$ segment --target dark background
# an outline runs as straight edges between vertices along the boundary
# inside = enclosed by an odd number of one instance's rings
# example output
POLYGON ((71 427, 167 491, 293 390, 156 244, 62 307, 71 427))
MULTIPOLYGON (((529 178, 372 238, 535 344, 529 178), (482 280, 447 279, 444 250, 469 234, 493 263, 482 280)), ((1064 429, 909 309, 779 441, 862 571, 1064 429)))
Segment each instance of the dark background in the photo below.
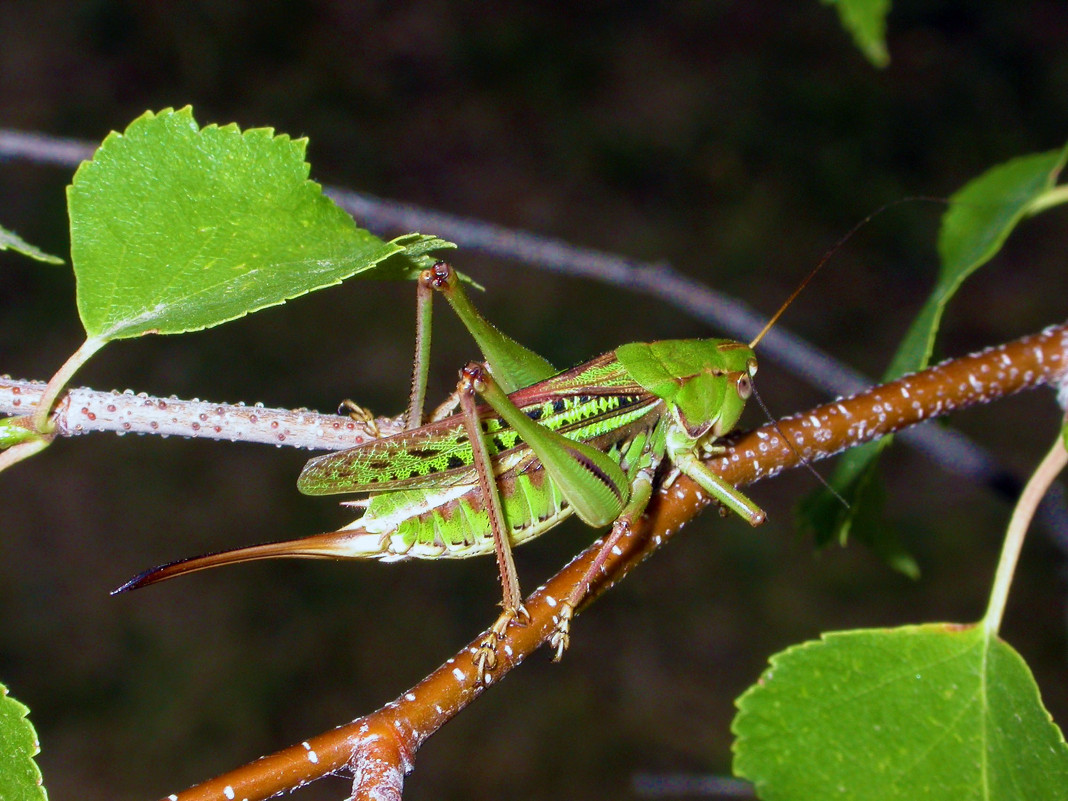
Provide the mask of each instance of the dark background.
MULTIPOLYGON (((891 67, 879 72, 863 60, 829 9, 812 0, 759 3, 230 3, 6 3, 0 19, 0 126, 98 141, 147 110, 192 103, 200 124, 235 122, 308 137, 314 179, 673 266, 770 314, 834 241, 877 206, 909 194, 947 195, 987 168, 1013 156, 1060 147, 1068 129, 1068 6, 1058 2, 896 2, 890 21, 891 67)), ((97 435, 61 443, 3 475, 0 677, 31 710, 44 748, 40 760, 53 799, 157 798, 370 711, 404 691, 491 621, 499 591, 492 560, 407 565, 266 562, 199 575, 118 599, 106 592, 149 565, 196 553, 318 532, 348 521, 331 500, 299 497, 292 483, 307 454, 247 445, 97 435)), ((980 617, 1010 505, 899 446, 887 458, 888 522, 898 528, 925 572, 917 583, 894 573, 859 546, 814 553, 791 529, 792 505, 815 485, 811 475, 788 475, 751 489, 771 519, 761 531, 708 514, 576 622, 574 645, 560 667, 540 653, 427 743, 407 784, 407 798, 625 798, 635 773, 729 773, 732 703, 778 649, 834 629, 980 617)), ((410 286, 350 283, 200 334, 112 344, 76 376, 76 385, 330 410, 345 396, 390 414, 404 407, 411 354, 410 286)), ((871 376, 879 375, 934 278, 937 206, 897 206, 851 239, 787 316, 785 324, 871 376)), ((461 251, 454 260, 489 290, 477 300, 489 318, 560 366, 574 363, 627 341, 718 335, 663 304, 623 291, 461 251)), ((1063 211, 1028 223, 950 307, 938 352, 953 356, 1028 333, 1064 317, 1063 211)), ((81 342, 71 272, 0 253, 0 372, 46 379, 81 342)), ((1062 557, 1041 532, 1028 542, 1002 632, 1030 663, 1055 719, 1068 718, 1062 557)), ((1021 477, 1036 464, 1055 433, 1058 414, 1050 392, 1037 392, 952 418, 1021 477)), ((10 161, 0 165, 0 223, 48 250, 67 255, 63 169, 10 161)), ((576 523, 519 551, 519 569, 529 590, 592 538, 576 523)), ((444 395, 475 348, 443 311, 432 372, 434 398, 444 395)), ((768 362, 758 377, 768 406, 785 415, 822 398, 768 362)), ((340 798, 347 783, 331 779, 301 793, 303 798, 340 798)))

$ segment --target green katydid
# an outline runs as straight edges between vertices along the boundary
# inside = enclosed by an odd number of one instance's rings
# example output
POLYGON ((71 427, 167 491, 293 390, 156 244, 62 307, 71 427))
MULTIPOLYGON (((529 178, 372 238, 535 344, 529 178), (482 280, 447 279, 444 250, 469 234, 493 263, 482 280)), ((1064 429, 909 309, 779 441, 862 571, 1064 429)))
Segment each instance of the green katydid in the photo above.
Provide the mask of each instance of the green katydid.
POLYGON ((714 443, 734 428, 749 397, 757 364, 753 349, 779 315, 749 345, 725 339, 679 340, 629 344, 563 372, 498 331, 475 310, 452 269, 441 261, 421 275, 415 368, 407 431, 309 460, 298 481, 299 490, 310 495, 369 492, 363 516, 339 531, 193 558, 146 571, 119 589, 131 589, 190 572, 224 564, 278 557, 367 558, 393 561, 410 558, 462 558, 495 552, 502 581, 504 610, 483 641, 477 658, 481 677, 495 665, 495 648, 510 623, 525 613, 510 549, 547 531, 574 513, 592 527, 613 526, 597 557, 561 605, 551 642, 558 660, 568 646, 572 616, 607 557, 642 514, 652 494, 656 470, 666 458, 675 474, 686 474, 723 506, 758 526, 766 514, 747 497, 706 468, 701 459, 722 449, 714 443), (464 367, 457 391, 460 413, 442 417, 455 403, 421 426, 432 290, 441 290, 477 342, 486 361, 464 367))

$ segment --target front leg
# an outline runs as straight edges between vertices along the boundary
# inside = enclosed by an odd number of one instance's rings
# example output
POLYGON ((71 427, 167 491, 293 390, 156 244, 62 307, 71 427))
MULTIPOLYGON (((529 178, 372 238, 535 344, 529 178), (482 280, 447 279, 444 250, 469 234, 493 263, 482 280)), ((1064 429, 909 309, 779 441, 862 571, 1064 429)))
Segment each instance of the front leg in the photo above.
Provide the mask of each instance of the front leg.
POLYGON ((672 461, 680 471, 695 482, 725 508, 737 514, 753 526, 761 525, 766 519, 766 513, 744 494, 707 468, 693 451, 680 451, 669 455, 672 461))

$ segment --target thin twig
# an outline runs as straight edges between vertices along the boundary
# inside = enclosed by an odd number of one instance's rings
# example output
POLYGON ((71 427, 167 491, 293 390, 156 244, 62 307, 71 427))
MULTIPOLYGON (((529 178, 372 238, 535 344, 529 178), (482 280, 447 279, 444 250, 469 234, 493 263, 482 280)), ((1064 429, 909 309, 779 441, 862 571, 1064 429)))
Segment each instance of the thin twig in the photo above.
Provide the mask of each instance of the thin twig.
POLYGON ((1068 455, 1061 433, 1057 432, 1054 445, 1029 480, 1015 508, 1007 529, 984 622, 985 627, 990 636, 995 636, 999 630, 1007 601, 1009 590, 1028 529, 1041 500, 1046 494, 1049 488, 1068 463, 1068 455))
MULTIPOLYGON (((264 406, 152 397, 144 393, 104 391, 76 388, 63 394, 52 415, 56 436, 73 436, 94 432, 112 432, 122 434, 145 434, 248 442, 322 450, 338 450, 355 446, 381 435, 387 435, 403 429, 403 422, 395 418, 375 418, 375 428, 355 419, 305 410, 271 409, 264 406)), ((0 378, 0 413, 23 416, 32 415, 46 385, 42 382, 0 378)))

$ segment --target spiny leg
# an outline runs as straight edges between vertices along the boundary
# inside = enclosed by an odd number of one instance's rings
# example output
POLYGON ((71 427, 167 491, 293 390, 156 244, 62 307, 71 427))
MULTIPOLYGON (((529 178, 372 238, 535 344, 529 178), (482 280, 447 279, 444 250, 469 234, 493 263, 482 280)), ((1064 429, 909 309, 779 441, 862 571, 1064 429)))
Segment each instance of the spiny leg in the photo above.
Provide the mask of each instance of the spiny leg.
MULTIPOLYGON (((404 426, 407 431, 421 427, 428 375, 431 336, 433 285, 424 275, 417 282, 415 353, 413 361, 413 371, 411 381, 409 405, 404 418, 404 426)), ((344 399, 339 407, 338 414, 345 410, 352 419, 365 425, 374 438, 380 437, 381 433, 376 419, 370 410, 360 406, 350 399, 344 399)))
POLYGON ((463 283, 450 265, 442 261, 437 261, 432 268, 424 271, 421 276, 420 282, 442 293, 478 345, 484 360, 499 385, 508 393, 541 381, 555 374, 557 370, 543 358, 506 335, 485 319, 474 306, 463 287, 463 283))
POLYGON ((446 397, 446 399, 434 409, 429 418, 428 423, 438 422, 456 413, 459 408, 460 402, 460 391, 456 390, 446 397))
POLYGON ((554 651, 553 661, 560 661, 569 645, 571 621, 577 608, 585 598, 593 581, 603 569, 605 563, 621 542, 630 535, 636 522, 644 512, 652 495, 653 469, 643 467, 632 482, 630 499, 606 536, 594 559, 558 609, 555 628, 549 642, 554 651))
MULTIPOLYGON (((635 518, 644 507, 644 503, 631 507, 628 502, 632 499, 632 480, 612 457, 587 443, 570 439, 533 421, 513 403, 484 365, 472 363, 463 372, 462 386, 470 386, 471 391, 461 394, 461 403, 465 410, 465 422, 472 437, 483 434, 474 411, 473 393, 477 392, 535 453, 547 474, 577 516, 589 525, 599 527, 615 522, 626 509, 633 509, 635 518)), ((509 604, 507 585, 505 591, 505 612, 495 625, 487 641, 499 639, 508 623, 523 612, 517 601, 514 606, 509 604)), ((489 470, 476 470, 481 481, 485 475, 495 492, 496 485, 489 470)), ((479 662, 492 667, 491 654, 483 654, 479 662)), ((494 530, 495 540, 507 543, 506 539, 494 530)), ((643 476, 644 482, 652 481, 647 471, 643 476)), ((502 578, 506 572, 501 556, 502 578)), ((508 551, 509 569, 514 573, 508 551)), ((503 521, 498 507, 495 515, 503 521)), ((488 455, 482 459, 488 465, 488 455)), ((646 501, 650 493, 645 490, 646 501)))
MULTIPOLYGON (((610 554, 631 530, 634 524, 644 511, 652 494, 652 469, 642 468, 633 481, 631 499, 614 524, 595 558, 568 597, 561 605, 557 617, 556 629, 550 639, 550 644, 555 650, 554 661, 559 661, 569 644, 570 626, 575 610, 584 598, 594 578, 602 569, 610 554)), ((681 473, 688 476, 709 493, 723 508, 734 512, 754 526, 762 524, 766 518, 765 512, 741 492, 708 469, 692 451, 672 454, 673 467, 667 485, 681 473)), ((717 450, 719 446, 711 446, 710 450, 717 450)))
POLYGON ((510 623, 527 614, 523 608, 517 573, 513 559, 496 481, 475 403, 475 394, 484 390, 481 365, 470 364, 462 372, 458 391, 465 427, 471 443, 473 460, 484 504, 488 513, 503 590, 502 613, 480 644, 476 658, 480 683, 484 682, 487 673, 496 666, 496 648, 510 623))
POLYGON ((415 350, 411 382, 410 399, 406 417, 406 429, 411 430, 422 426, 422 420, 428 376, 431 338, 433 288, 431 280, 427 276, 428 271, 423 272, 417 282, 415 350))

